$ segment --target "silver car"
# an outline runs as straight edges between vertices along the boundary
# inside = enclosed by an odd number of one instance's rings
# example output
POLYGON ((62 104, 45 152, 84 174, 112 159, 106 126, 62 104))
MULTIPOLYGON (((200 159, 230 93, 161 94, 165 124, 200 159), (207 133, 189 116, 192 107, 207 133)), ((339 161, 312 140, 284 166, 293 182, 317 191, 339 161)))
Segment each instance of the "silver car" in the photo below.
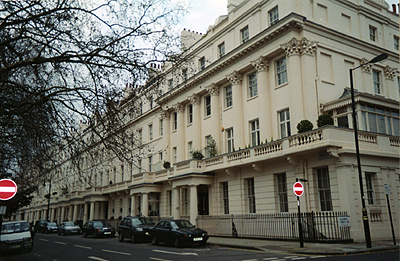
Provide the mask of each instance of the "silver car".
POLYGON ((26 251, 30 252, 33 248, 33 237, 31 232, 31 228, 27 221, 7 221, 2 223, 1 232, 0 252, 22 251, 26 251))
POLYGON ((63 235, 80 234, 81 232, 81 228, 73 222, 71 221, 64 221, 66 222, 62 222, 58 227, 58 235, 63 235))

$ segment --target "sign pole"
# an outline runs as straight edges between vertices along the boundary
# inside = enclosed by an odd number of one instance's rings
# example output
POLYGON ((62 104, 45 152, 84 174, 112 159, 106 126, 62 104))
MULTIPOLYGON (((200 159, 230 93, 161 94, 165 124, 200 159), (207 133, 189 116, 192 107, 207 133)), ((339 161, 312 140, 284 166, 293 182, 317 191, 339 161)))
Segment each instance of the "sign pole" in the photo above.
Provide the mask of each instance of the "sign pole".
POLYGON ((392 218, 390 203, 389 199, 390 189, 389 185, 387 184, 385 184, 385 192, 387 201, 388 211, 391 227, 392 234, 393 240, 394 245, 396 245, 395 233, 394 230, 392 218))
POLYGON ((297 196, 298 210, 298 226, 299 236, 300 244, 300 248, 303 248, 304 246, 303 238, 302 225, 301 219, 300 202, 300 198, 301 197, 297 196))
MULTIPOLYGON (((303 236, 302 225, 302 221, 300 207, 300 196, 302 196, 304 189, 303 184, 300 182, 297 181, 300 179, 296 178, 296 181, 293 186, 293 191, 296 196, 297 196, 298 214, 298 230, 299 234, 300 248, 302 248, 304 247, 303 236)), ((299 180, 307 182, 306 181, 308 180, 302 179, 299 180)))

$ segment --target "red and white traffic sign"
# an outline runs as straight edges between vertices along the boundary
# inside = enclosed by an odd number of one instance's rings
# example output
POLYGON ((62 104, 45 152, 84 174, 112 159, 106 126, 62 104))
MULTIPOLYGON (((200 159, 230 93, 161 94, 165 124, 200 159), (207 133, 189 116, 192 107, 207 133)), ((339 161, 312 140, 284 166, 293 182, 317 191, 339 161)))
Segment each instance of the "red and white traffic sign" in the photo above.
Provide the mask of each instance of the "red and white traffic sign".
POLYGON ((9 179, 4 179, 0 180, 0 200, 8 200, 12 198, 16 195, 17 191, 17 185, 13 180, 9 179))
POLYGON ((293 187, 293 191, 295 195, 301 197, 304 191, 304 189, 303 184, 301 182, 298 182, 294 183, 293 187))

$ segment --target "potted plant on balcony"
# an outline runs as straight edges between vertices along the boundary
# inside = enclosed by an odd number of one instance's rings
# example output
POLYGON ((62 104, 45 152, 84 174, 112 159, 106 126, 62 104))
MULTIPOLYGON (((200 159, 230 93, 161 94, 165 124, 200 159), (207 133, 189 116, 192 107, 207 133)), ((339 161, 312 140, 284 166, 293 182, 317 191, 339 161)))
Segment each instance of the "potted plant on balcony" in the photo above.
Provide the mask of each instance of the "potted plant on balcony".
POLYGON ((317 121, 317 125, 319 128, 326 125, 334 125, 334 121, 332 117, 328 114, 324 114, 319 116, 317 121))
POLYGON ((307 120, 302 120, 302 121, 298 123, 297 127, 298 131, 298 133, 303 133, 309 131, 313 129, 313 125, 310 121, 306 119, 307 120))
POLYGON ((203 155, 201 151, 199 150, 193 150, 191 154, 193 159, 197 159, 199 160, 203 159, 204 156, 203 155))

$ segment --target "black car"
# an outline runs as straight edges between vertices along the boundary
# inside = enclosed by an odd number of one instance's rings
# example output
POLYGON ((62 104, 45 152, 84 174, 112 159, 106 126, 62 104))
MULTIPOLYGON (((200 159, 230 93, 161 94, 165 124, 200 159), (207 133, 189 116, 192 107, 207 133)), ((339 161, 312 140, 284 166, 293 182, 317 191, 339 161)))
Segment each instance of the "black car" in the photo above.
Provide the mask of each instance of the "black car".
POLYGON ((56 223, 54 222, 48 222, 46 223, 45 224, 43 230, 44 233, 57 233, 58 231, 58 227, 56 223))
POLYGON ((186 220, 165 220, 161 221, 151 229, 152 244, 156 245, 160 242, 165 242, 165 243, 174 245, 176 247, 183 245, 196 244, 205 245, 208 239, 208 235, 206 231, 196 227, 186 220))
POLYGON ((94 221, 89 221, 84 224, 82 228, 83 236, 86 237, 90 235, 91 235, 95 238, 103 236, 109 236, 114 237, 115 235, 115 228, 111 227, 112 226, 106 222, 108 221, 100 220, 92 220, 94 221))
POLYGON ((148 218, 144 217, 125 217, 120 223, 118 228, 118 232, 119 240, 120 241, 122 242, 125 238, 129 238, 133 242, 132 243, 136 241, 150 241, 151 237, 150 236, 149 229, 154 225, 148 218))
POLYGON ((58 235, 65 235, 80 234, 81 232, 81 228, 73 222, 71 221, 64 221, 66 222, 62 222, 58 227, 58 235))
POLYGON ((34 228, 34 232, 36 233, 40 232, 38 233, 44 233, 45 229, 45 227, 48 221, 46 220, 39 220, 35 222, 34 228))

